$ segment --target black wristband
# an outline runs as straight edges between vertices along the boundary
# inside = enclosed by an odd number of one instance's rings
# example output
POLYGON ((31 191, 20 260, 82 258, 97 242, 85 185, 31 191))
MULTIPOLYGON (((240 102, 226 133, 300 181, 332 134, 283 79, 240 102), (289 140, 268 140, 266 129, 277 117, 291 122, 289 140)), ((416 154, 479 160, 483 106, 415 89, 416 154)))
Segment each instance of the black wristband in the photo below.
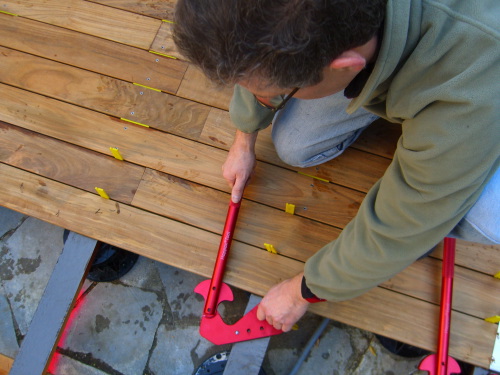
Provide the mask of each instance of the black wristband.
POLYGON ((307 286, 305 281, 305 277, 303 276, 301 283, 301 294, 304 299, 311 303, 314 303, 326 301, 325 299, 318 298, 307 286))

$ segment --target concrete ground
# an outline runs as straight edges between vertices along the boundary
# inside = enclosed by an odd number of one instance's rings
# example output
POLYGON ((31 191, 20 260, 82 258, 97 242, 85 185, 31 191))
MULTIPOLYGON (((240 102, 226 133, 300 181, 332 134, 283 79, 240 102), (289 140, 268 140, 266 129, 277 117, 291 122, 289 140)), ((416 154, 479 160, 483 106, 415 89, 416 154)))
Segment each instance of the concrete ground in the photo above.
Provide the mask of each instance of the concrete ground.
MULTIPOLYGON (((55 375, 122 375, 191 375, 208 358, 224 350, 230 350, 231 346, 214 346, 198 334, 199 321, 204 302, 202 297, 194 293, 193 289, 203 278, 145 258, 140 257, 133 269, 118 281, 107 283, 85 282, 82 294, 72 314, 58 347, 49 372, 55 375)), ((25 335, 53 268, 63 247, 63 229, 0 207, 0 353, 14 358, 25 335)), ((298 375, 397 375, 424 374, 416 369, 421 358, 408 359, 394 355, 381 346, 373 334, 331 321, 300 369, 298 375)), ((266 375, 289 374, 309 338, 323 318, 308 313, 299 323, 299 329, 286 334, 272 337, 263 364, 266 375)), ((228 323, 242 316, 248 297, 247 293, 233 288, 236 302, 226 303, 220 310, 228 323)))

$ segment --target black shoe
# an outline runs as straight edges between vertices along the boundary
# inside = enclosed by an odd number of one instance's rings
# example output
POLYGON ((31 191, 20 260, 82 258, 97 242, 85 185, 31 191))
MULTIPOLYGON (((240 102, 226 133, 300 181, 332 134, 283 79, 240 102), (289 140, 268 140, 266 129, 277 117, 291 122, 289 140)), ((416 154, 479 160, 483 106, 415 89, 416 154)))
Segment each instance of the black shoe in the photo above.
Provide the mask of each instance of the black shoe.
MULTIPOLYGON (((137 261, 139 256, 136 254, 99 241, 97 245, 98 248, 96 256, 87 275, 87 279, 98 282, 109 282, 117 280, 129 272, 137 261)), ((69 231, 65 229, 63 236, 63 240, 65 243, 69 235, 69 231)))

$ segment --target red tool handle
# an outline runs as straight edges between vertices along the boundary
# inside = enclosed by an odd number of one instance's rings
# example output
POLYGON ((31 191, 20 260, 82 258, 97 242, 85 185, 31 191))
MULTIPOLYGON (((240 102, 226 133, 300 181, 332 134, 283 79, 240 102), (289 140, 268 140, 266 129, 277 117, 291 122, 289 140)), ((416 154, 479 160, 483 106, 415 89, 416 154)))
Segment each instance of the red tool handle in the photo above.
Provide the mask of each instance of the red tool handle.
POLYGON ((241 201, 237 203, 230 201, 226 219, 220 243, 216 261, 203 313, 203 316, 209 318, 215 316, 223 277, 233 236, 241 201))
POLYGON ((448 375, 448 357, 450 330, 451 311, 453 287, 455 255, 455 249, 456 239, 447 237, 444 240, 443 266, 442 269, 442 281, 441 300, 439 333, 438 352, 437 375, 448 375))

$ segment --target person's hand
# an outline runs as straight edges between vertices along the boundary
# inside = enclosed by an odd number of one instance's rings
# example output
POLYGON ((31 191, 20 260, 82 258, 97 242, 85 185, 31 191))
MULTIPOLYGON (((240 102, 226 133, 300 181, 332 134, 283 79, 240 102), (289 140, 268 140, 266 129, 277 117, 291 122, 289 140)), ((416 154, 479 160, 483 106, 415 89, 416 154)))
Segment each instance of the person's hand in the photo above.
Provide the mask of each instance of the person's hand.
POLYGON ((248 134, 237 131, 234 142, 230 149, 226 160, 222 167, 223 173, 223 177, 225 178, 232 190, 231 198, 234 203, 237 203, 242 199, 243 191, 251 176, 255 167, 256 162, 256 158, 254 149, 257 133, 248 134))
POLYGON ((261 301, 257 310, 257 317, 260 321, 265 320, 276 329, 280 329, 286 332, 291 330, 293 326, 306 312, 310 303, 303 298, 301 294, 301 284, 303 273, 301 273, 296 276, 272 287, 261 301))

